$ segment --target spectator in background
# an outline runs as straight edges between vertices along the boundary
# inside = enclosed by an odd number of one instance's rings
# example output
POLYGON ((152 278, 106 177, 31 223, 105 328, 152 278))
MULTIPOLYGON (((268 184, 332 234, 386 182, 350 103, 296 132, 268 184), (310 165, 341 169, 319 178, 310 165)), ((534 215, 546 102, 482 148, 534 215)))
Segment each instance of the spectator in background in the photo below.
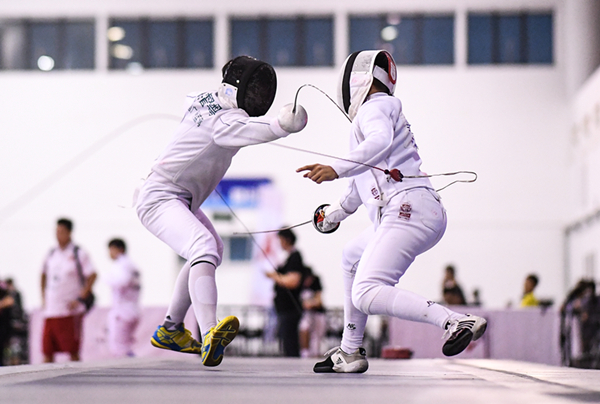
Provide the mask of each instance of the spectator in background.
POLYGON ((112 306, 108 314, 108 334, 109 348, 112 355, 116 357, 134 356, 133 347, 135 331, 138 325, 140 316, 139 303, 140 290, 141 288, 139 271, 126 254, 126 244, 122 239, 117 238, 110 240, 108 246, 109 254, 114 264, 106 280, 112 291, 112 306))
POLYGON ((457 282, 455 278, 455 269, 453 265, 447 265, 445 269, 445 274, 443 282, 443 299, 446 305, 466 305, 466 300, 463 293, 462 289, 457 282))
POLYGON ((473 299, 471 305, 477 307, 481 307, 482 305, 481 296, 480 298, 480 293, 479 289, 474 289, 472 293, 473 299))
POLYGON ((300 324, 300 339, 301 357, 317 357, 321 355, 321 350, 320 346, 326 331, 326 316, 321 297, 322 291, 322 287, 320 279, 309 267, 305 267, 305 278, 302 285, 301 298, 304 312, 300 324))
POLYGON ((44 261, 41 280, 43 312, 45 318, 43 336, 43 346, 44 362, 53 362, 55 352, 69 352, 71 361, 79 361, 83 317, 86 311, 85 300, 92 294, 92 287, 96 279, 96 273, 87 253, 72 242, 71 235, 74 223, 68 219, 62 218, 57 221, 56 234, 58 246, 52 249, 44 261))
POLYGON ((301 255, 295 247, 296 236, 290 229, 278 231, 278 235, 282 249, 288 254, 284 263, 275 270, 265 275, 275 282, 275 289, 274 306, 277 314, 278 324, 278 334, 282 348, 283 356, 290 357, 300 357, 299 334, 299 323, 303 312, 300 294, 304 277, 305 269, 301 255))
POLYGON ((9 293, 5 282, 0 282, 0 366, 5 365, 4 357, 4 353, 11 334, 11 329, 10 320, 11 308, 14 304, 14 298, 9 293))
POLYGON ((10 278, 6 280, 6 285, 8 293, 14 300, 14 304, 10 308, 10 335, 7 352, 7 356, 8 364, 13 365, 18 365, 28 363, 29 350, 28 345, 28 316, 23 306, 21 294, 14 284, 14 280, 10 278))
POLYGON ((582 357, 595 356, 594 360, 600 360, 598 357, 598 349, 600 346, 600 299, 596 292, 596 285, 594 280, 582 279, 578 283, 569 293, 565 301, 561 307, 561 321, 563 330, 561 330, 561 345, 564 345, 564 323, 566 314, 571 314, 578 318, 579 322, 579 332, 582 357))
POLYGON ((535 307, 539 306, 540 302, 534 295, 534 291, 539 281, 538 277, 534 274, 529 274, 525 280, 524 286, 523 297, 521 301, 521 308, 530 307, 535 307))

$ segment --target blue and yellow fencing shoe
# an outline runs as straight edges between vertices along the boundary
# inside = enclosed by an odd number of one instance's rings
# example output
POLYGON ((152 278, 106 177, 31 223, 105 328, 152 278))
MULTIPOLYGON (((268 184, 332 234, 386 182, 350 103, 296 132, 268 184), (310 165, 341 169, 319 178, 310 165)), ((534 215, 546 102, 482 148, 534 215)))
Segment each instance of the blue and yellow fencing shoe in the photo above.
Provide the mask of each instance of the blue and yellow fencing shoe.
POLYGON ((207 332, 204 337, 201 357, 203 365, 208 366, 218 366, 221 362, 223 358, 223 354, 226 346, 231 343, 237 334, 239 329, 239 321, 237 317, 233 316, 228 316, 207 332))

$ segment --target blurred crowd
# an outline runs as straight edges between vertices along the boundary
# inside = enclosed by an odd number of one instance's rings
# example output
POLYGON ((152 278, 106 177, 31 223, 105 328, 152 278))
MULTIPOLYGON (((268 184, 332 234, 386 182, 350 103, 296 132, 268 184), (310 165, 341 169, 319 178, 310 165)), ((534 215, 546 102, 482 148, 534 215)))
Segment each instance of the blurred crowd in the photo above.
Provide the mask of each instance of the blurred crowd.
MULTIPOLYGON (((96 278, 96 271, 84 249, 75 244, 71 237, 73 223, 68 219, 57 220, 56 231, 57 244, 44 259, 41 279, 44 325, 43 335, 32 337, 41 338, 45 362, 53 362, 55 353, 68 352, 74 361, 80 359, 82 319, 94 305, 93 289, 96 278)), ((285 256, 275 270, 266 274, 274 283, 274 307, 277 319, 276 334, 279 340, 279 356, 316 357, 322 353, 322 343, 330 326, 322 299, 323 285, 319 276, 303 262, 302 256, 295 246, 297 237, 289 230, 279 231, 278 238, 285 256)), ((108 242, 108 253, 113 261, 113 267, 103 275, 103 279, 112 289, 111 307, 107 314, 107 344, 113 357, 135 356, 133 334, 140 320, 141 312, 139 301, 141 287, 140 272, 127 255, 127 247, 124 240, 116 238, 108 242)), ((561 321, 561 345, 564 365, 600 368, 600 301, 594 280, 582 279, 568 294, 560 307, 561 321)), ((29 363, 29 314, 24 309, 21 294, 12 279, 8 278, 0 281, 0 365, 16 365, 29 363)), ((475 288, 468 298, 458 280, 456 267, 450 264, 444 268, 441 292, 443 304, 450 305, 482 306, 479 290, 475 288)), ((535 294, 540 280, 536 274, 530 273, 524 279, 520 304, 521 308, 541 307, 545 309, 554 303, 535 294)))

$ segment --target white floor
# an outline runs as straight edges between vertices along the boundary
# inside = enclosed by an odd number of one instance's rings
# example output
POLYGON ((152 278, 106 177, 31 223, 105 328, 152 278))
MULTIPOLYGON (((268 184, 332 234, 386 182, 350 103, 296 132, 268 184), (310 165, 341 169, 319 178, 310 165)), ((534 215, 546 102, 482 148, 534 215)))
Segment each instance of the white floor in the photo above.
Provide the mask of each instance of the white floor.
POLYGON ((226 357, 220 367, 212 368, 203 367, 196 356, 173 353, 173 359, 131 359, 100 362, 30 365, 0 368, 0 403, 20 404, 25 403, 64 404, 85 403, 215 403, 220 402, 252 404, 285 403, 332 403, 473 404, 478 403, 493 404, 600 403, 600 371, 558 367, 514 361, 471 359, 428 359, 394 360, 371 359, 369 370, 364 374, 316 374, 312 372, 313 359, 259 358, 226 357))

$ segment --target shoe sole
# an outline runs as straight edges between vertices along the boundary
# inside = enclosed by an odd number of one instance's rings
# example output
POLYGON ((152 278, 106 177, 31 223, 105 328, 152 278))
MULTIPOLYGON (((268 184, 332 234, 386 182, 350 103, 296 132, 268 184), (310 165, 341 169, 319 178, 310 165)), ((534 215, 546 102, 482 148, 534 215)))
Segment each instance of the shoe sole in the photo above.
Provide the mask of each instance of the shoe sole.
POLYGON ((326 360, 318 363, 313 367, 313 372, 316 373, 365 373, 368 369, 368 362, 365 360, 359 360, 352 362, 348 364, 343 368, 339 366, 334 364, 330 356, 326 360))
POLYGON ((333 369, 333 362, 332 362, 330 357, 327 358, 327 359, 314 365, 313 369, 314 373, 336 373, 333 369))
POLYGON ((229 316, 218 323, 211 335, 210 348, 206 353, 202 350, 202 362, 204 366, 214 367, 219 365, 222 361, 225 347, 230 344, 237 334, 239 330, 239 320, 234 316, 229 316), (217 357, 215 359, 215 353, 217 357))
POLYGON ((454 356, 462 352, 467 348, 471 341, 476 341, 483 335, 487 328, 487 321, 482 318, 478 318, 475 323, 473 327, 475 329, 475 333, 469 330, 465 329, 460 332, 458 337, 452 341, 447 341, 444 345, 442 351, 445 356, 454 356), (450 345, 449 342, 453 342, 450 345))
POLYGON ((151 339, 151 345, 157 348, 168 350, 175 352, 185 353, 192 354, 201 354, 202 351, 201 348, 193 349, 194 348, 175 349, 172 347, 167 345, 163 345, 160 341, 156 340, 154 336, 151 339))
POLYGON ((467 329, 463 329, 459 331, 456 338, 452 340, 449 339, 443 346, 442 351, 445 356, 454 356, 464 351, 473 339, 473 332, 467 329))
POLYGON ((335 369, 335 366, 333 370, 337 373, 363 373, 367 371, 368 369, 368 362, 364 361, 356 361, 349 364, 343 369, 341 368, 335 369))

